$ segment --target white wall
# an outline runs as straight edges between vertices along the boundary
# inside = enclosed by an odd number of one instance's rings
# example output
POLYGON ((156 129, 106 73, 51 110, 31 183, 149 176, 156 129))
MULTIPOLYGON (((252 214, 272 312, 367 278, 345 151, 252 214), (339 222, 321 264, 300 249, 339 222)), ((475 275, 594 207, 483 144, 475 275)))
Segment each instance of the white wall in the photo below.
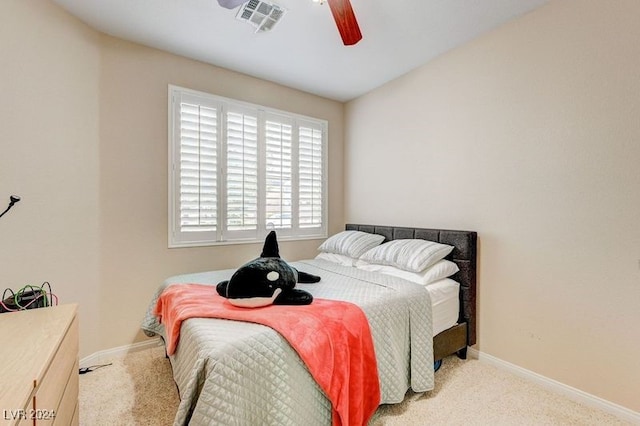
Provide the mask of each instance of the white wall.
POLYGON ((557 0, 346 105, 345 165, 345 219, 350 222, 477 230, 479 234, 479 350, 639 412, 640 291, 640 125, 640 2, 633 0, 599 1, 557 0))

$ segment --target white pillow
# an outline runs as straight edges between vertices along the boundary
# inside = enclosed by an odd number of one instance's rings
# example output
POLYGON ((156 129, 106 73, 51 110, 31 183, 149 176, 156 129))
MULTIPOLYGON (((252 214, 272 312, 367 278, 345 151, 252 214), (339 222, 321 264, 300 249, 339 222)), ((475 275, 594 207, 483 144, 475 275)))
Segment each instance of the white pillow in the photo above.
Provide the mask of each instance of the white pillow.
POLYGON ((361 259, 369 263, 373 263, 391 266, 404 270, 412 272, 421 272, 443 259, 453 250, 453 246, 438 243, 431 241, 419 239, 397 239, 378 246, 371 249, 361 256, 361 259))
POLYGON ((376 234, 367 233, 359 231, 343 231, 330 237, 321 244, 318 249, 321 252, 340 254, 353 258, 358 258, 364 253, 370 249, 381 244, 384 240, 384 236, 376 234))
POLYGON ((459 268, 456 263, 445 259, 442 259, 432 266, 421 272, 411 272, 387 265, 373 264, 367 263, 359 259, 354 266, 360 269, 378 272, 398 277, 423 285, 427 285, 451 276, 458 272, 459 268))
POLYGON ((354 266, 357 259, 346 256, 341 254, 321 252, 316 257, 316 259, 322 259, 334 263, 344 266, 354 266))

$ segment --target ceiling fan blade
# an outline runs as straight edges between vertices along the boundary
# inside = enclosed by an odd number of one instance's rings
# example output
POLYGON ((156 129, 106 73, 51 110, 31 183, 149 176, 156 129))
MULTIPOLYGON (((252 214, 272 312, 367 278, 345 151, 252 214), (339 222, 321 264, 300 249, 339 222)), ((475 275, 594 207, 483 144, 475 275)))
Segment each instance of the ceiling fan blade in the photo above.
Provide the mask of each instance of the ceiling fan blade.
POLYGON ((225 8, 229 9, 233 9, 241 5, 247 1, 248 0, 218 0, 219 5, 225 8))
POLYGON ((329 5, 340 34, 345 45, 351 45, 355 44, 363 38, 353 10, 349 0, 328 0, 329 5))

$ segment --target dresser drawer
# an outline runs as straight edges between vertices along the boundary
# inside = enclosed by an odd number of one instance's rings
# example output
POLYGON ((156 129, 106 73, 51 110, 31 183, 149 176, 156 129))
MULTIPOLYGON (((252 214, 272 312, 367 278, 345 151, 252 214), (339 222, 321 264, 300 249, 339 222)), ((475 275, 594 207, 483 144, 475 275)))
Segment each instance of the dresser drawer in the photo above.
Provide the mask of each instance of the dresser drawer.
POLYGON ((73 424, 72 420, 77 409, 78 402, 79 380, 79 376, 78 371, 79 367, 79 363, 76 361, 67 382, 62 399, 56 411, 56 415, 53 424, 56 426, 67 426, 73 424))
MULTIPOLYGON (((72 416, 74 412, 68 413, 61 412, 59 408, 68 383, 72 376, 76 377, 77 382, 78 361, 77 356, 79 347, 78 342, 78 319, 74 318, 53 359, 50 365, 42 379, 35 396, 34 406, 36 417, 36 423, 39 425, 53 424, 53 420, 58 416, 72 416)), ((60 408, 72 410, 75 405, 75 400, 70 406, 60 408)), ((75 394, 77 400, 77 385, 75 385, 76 389, 75 394)))
POLYGON ((34 424, 34 420, 32 418, 30 414, 34 412, 33 397, 31 397, 23 413, 21 413, 17 420, 17 424, 20 426, 31 426, 34 424))
POLYGON ((72 420, 70 424, 72 426, 79 426, 79 404, 76 404, 75 411, 72 420))

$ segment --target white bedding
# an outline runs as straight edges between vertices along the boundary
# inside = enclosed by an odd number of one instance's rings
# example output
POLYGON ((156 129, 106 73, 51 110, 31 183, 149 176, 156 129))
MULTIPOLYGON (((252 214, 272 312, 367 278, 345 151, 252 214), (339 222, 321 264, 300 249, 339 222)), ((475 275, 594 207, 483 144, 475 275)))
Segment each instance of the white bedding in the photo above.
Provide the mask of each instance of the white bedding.
POLYGON ((433 336, 457 324, 459 313, 459 293, 460 283, 449 278, 445 278, 425 286, 431 295, 432 306, 433 328, 433 336))
MULTIPOLYGON (((433 336, 457 324, 459 316, 459 291, 460 287, 459 283, 449 278, 445 278, 426 285, 426 287, 431 296, 433 317, 433 336)), ((316 258, 343 266, 353 267, 357 267, 358 263, 358 259, 334 253, 319 253, 316 258)), ((362 268, 372 271, 376 271, 376 269, 366 268, 362 268)), ((382 268, 388 268, 383 265, 382 268)), ((381 266, 379 265, 370 265, 373 266, 381 266)))
MULTIPOLYGON (((182 324, 180 341, 176 353, 171 356, 174 377, 180 393, 181 403, 173 425, 198 424, 256 424, 274 426, 331 425, 331 406, 294 351, 278 333, 262 325, 215 319, 192 318, 182 324)), ((433 389, 434 384, 430 290, 426 292, 424 287, 399 278, 337 265, 321 260, 310 260, 292 263, 296 268, 322 277, 322 282, 303 286, 316 297, 343 300, 358 304, 367 316, 373 335, 381 389, 381 403, 397 403, 403 400, 407 390, 422 392, 433 389)), ((172 277, 162 285, 151 300, 142 328, 149 335, 164 334, 163 327, 152 314, 155 303, 162 289, 171 284, 194 282, 213 285, 223 279, 228 279, 234 270, 228 270, 172 277)), ((435 286, 434 294, 440 293, 440 286, 435 286)))

